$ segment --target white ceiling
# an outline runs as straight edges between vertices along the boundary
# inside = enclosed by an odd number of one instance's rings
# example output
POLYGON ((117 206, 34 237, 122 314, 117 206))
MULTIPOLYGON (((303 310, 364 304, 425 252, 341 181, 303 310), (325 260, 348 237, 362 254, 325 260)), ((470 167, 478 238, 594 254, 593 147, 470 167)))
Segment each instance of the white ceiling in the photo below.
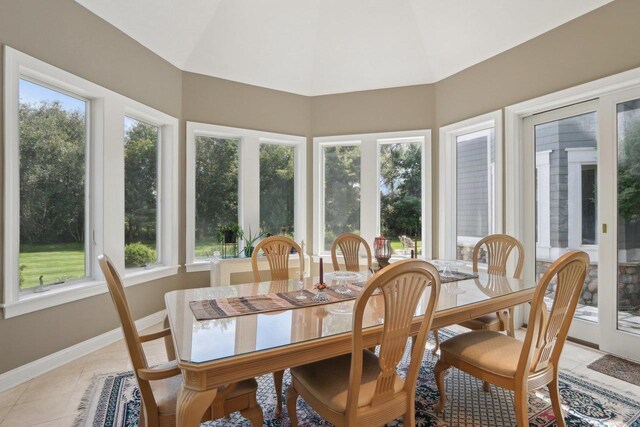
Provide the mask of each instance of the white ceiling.
POLYGON ((535 37, 612 0, 219 0, 75 0, 171 63, 183 70, 305 95, 319 95, 435 82, 535 37))

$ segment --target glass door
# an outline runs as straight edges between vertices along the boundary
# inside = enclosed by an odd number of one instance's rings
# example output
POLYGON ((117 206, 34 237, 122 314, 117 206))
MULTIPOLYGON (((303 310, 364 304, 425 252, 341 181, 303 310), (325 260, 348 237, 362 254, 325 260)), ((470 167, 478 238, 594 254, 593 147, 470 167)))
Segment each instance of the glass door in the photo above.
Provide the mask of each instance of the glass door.
MULTIPOLYGON (((598 136, 598 101, 590 101, 527 117, 524 121, 525 182, 524 223, 528 224, 524 240, 527 267, 525 271, 525 279, 538 280, 554 261, 569 250, 578 249, 588 253, 591 260, 590 268, 582 291, 570 332, 571 337, 599 344, 599 294, 598 290, 599 262, 598 217, 598 167, 599 163, 598 136)), ((550 309, 554 296, 554 289, 551 285, 545 300, 550 309)))
POLYGON ((602 338, 601 349, 640 362, 640 89, 635 89, 617 93, 602 98, 601 113, 603 120, 602 127, 603 137, 611 141, 603 155, 603 164, 611 173, 603 174, 602 185, 607 191, 603 192, 602 203, 605 207, 602 216, 602 227, 603 245, 602 264, 603 284, 611 284, 600 293, 603 301, 601 317, 602 321, 602 338))

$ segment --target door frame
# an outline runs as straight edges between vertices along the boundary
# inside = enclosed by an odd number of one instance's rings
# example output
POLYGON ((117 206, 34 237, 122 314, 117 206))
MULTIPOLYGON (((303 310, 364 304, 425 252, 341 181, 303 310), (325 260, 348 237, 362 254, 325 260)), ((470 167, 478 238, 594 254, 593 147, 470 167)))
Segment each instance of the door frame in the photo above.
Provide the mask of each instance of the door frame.
MULTIPOLYGON (((521 241, 525 250, 525 264, 522 277, 526 280, 535 281, 535 266, 537 257, 532 257, 531 254, 536 254, 538 246, 535 235, 537 215, 535 201, 536 182, 535 178, 538 153, 535 149, 535 126, 591 113, 598 115, 600 108, 600 103, 598 99, 594 99, 529 116, 523 119, 523 137, 522 141, 523 153, 523 166, 521 173, 523 180, 523 192, 529 197, 524 197, 522 201, 523 205, 522 216, 525 224, 534 225, 525 227, 521 241)), ((574 318, 568 336, 596 345, 600 345, 600 320, 596 323, 574 318)), ((601 136, 596 130, 597 152, 600 153, 601 136)), ((600 178, 602 174, 598 173, 597 178, 598 195, 600 192, 600 178)), ((598 217, 600 217, 600 207, 604 204, 599 202, 597 207, 598 217)), ((591 262, 597 262, 598 269, 600 265, 599 259, 594 259, 592 254, 591 262)), ((601 241, 601 233, 597 232, 598 246, 601 241)), ((528 317, 528 306, 525 306, 524 313, 528 317)), ((597 159, 598 170, 601 170, 600 163, 597 159)), ((556 259, 556 255, 551 255, 552 259, 556 259)), ((569 206, 569 214, 571 214, 571 206, 569 206)), ((576 249, 585 250, 581 247, 576 249)))
POLYGON ((599 231, 603 236, 600 247, 602 267, 599 272, 602 278, 616 286, 609 286, 604 293, 599 290, 599 297, 604 296, 605 302, 599 314, 601 327, 600 349, 607 352, 640 362, 640 335, 618 330, 618 285, 618 202, 617 198, 618 154, 617 105, 622 102, 640 99, 640 86, 604 95, 600 99, 600 127, 602 141, 611 141, 609 149, 603 151, 601 159, 603 166, 608 173, 603 174, 599 184, 604 191, 599 194, 600 204, 604 207, 600 212, 600 223, 607 226, 607 233, 603 233, 602 225, 599 231))
MULTIPOLYGON (((603 97, 607 95, 640 86, 640 68, 630 70, 522 102, 505 107, 504 123, 505 127, 504 137, 505 141, 505 232, 523 241, 526 233, 526 223, 523 217, 524 202, 527 197, 524 191, 524 184, 525 178, 522 173, 524 165, 524 147, 522 143, 525 129, 524 118, 539 113, 603 97)), ((528 318, 523 310, 516 310, 516 324, 527 323, 528 318)), ((532 263, 526 263, 523 270, 523 277, 534 277, 531 269, 532 263)), ((602 231, 599 226, 599 240, 602 244, 602 231)), ((605 219, 599 214, 601 222, 605 219)), ((604 119, 599 115, 599 121, 604 119)), ((603 139, 599 133, 599 140, 603 139)), ((601 246, 600 253, 604 252, 601 246)), ((603 165, 601 157, 599 161, 603 165)))

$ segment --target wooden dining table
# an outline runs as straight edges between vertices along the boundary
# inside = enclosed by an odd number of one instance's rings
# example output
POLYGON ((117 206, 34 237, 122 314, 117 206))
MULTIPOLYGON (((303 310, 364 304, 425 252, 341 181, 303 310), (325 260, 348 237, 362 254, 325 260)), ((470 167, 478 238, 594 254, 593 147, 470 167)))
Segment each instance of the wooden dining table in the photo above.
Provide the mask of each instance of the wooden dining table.
MULTIPOLYGON (((302 286, 312 291, 317 278, 306 278, 302 284, 293 280, 253 283, 172 291, 166 294, 165 299, 178 365, 183 375, 183 384, 177 399, 177 427, 197 427, 205 412, 212 402, 220 386, 351 352, 352 338, 352 312, 354 300, 345 301, 322 305, 199 321, 195 317, 188 303, 195 301, 296 291, 302 286)), ((531 301, 536 283, 480 273, 480 277, 451 283, 443 282, 432 327, 441 328, 531 301)), ((384 317, 384 303, 382 295, 371 297, 364 315, 363 347, 373 347, 380 342, 384 317)), ((425 292, 416 311, 411 333, 416 335, 429 297, 425 292)))

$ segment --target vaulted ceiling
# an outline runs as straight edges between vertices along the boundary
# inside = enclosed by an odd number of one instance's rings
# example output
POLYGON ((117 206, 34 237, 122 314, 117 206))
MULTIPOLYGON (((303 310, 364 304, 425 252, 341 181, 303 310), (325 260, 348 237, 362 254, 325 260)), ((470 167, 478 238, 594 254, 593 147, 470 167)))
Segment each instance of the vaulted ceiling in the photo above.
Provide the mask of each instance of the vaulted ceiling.
POLYGON ((319 95, 435 82, 520 44, 607 3, 612 0, 225 0, 75 0, 180 69, 244 83, 306 95, 319 95))

